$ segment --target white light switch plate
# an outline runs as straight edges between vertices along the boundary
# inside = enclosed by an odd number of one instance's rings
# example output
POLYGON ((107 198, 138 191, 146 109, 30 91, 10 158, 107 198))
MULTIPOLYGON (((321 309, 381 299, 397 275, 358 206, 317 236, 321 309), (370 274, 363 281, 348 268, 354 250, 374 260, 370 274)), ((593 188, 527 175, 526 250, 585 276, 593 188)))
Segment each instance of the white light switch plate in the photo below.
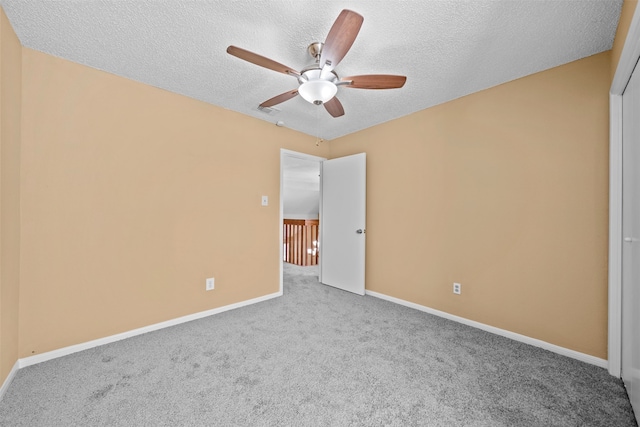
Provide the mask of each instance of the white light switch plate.
POLYGON ((262 197, 262 206, 268 206, 268 196, 264 195, 262 197))

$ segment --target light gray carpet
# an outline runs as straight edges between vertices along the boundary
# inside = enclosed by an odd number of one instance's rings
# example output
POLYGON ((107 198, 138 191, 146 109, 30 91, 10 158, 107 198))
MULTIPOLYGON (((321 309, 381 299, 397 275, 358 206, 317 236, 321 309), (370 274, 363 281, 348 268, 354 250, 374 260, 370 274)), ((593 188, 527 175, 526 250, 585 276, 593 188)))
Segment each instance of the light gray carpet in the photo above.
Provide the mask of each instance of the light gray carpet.
POLYGON ((64 357, 20 370, 0 405, 0 426, 378 426, 636 426, 633 414, 621 380, 611 377, 606 370, 372 297, 360 297, 316 283, 315 269, 286 265, 285 293, 283 297, 64 357))

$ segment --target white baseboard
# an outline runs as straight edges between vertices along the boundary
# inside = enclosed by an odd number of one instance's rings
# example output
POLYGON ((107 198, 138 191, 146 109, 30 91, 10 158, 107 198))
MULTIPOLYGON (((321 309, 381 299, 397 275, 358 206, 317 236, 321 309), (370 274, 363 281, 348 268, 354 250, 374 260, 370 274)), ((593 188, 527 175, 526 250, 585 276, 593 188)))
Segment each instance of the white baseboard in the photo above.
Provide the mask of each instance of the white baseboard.
POLYGON ((565 356, 607 369, 608 365, 608 361, 603 359, 562 347, 540 340, 516 333, 488 325, 461 317, 397 298, 376 292, 367 290, 365 293, 371 296, 389 301, 450 320, 483 330, 498 335, 502 336, 556 353, 565 356))
POLYGON ((16 363, 18 368, 22 368, 47 361, 92 348, 122 340, 128 338, 180 324, 210 316, 227 311, 265 301, 277 297, 282 296, 282 292, 277 292, 271 294, 217 308, 177 318, 110 336, 66 347, 40 354, 19 359, 16 363))
POLYGON ((10 372, 0 388, 0 401, 1 401, 14 378, 16 374, 20 367, 19 365, 19 361, 16 361, 10 372))
MULTIPOLYGON (((0 401, 19 369, 88 349, 115 342, 128 338, 206 317, 227 311, 261 302, 281 296, 283 292, 277 292, 268 295, 189 315, 151 325, 126 332, 51 351, 37 355, 19 359, 16 363, 0 388, 0 401)), ((578 360, 604 368, 608 367, 607 360, 599 358, 572 350, 519 334, 457 316, 404 300, 376 292, 367 290, 366 294, 444 318, 531 345, 538 347, 578 360)))

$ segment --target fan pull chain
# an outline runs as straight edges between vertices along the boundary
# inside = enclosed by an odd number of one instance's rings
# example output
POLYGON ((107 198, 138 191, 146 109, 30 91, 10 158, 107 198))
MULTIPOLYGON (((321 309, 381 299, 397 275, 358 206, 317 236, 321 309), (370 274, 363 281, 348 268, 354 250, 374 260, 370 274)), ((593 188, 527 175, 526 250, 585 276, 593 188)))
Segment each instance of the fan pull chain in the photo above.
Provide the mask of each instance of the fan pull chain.
POLYGON ((319 115, 320 111, 320 107, 318 104, 316 107, 316 144, 317 148, 322 141, 323 143, 323 139, 319 137, 320 120, 320 116, 319 115))

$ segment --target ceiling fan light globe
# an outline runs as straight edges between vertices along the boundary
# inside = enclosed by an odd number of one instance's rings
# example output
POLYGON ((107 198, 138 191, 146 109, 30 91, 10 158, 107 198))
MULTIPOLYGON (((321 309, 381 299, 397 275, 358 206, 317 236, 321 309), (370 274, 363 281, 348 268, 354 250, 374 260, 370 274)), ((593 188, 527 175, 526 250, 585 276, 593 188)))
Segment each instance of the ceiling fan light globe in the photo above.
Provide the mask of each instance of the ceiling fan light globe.
POLYGON ((337 86, 332 82, 324 80, 311 80, 301 84, 298 89, 299 95, 308 102, 313 103, 324 103, 332 99, 337 94, 337 86))

